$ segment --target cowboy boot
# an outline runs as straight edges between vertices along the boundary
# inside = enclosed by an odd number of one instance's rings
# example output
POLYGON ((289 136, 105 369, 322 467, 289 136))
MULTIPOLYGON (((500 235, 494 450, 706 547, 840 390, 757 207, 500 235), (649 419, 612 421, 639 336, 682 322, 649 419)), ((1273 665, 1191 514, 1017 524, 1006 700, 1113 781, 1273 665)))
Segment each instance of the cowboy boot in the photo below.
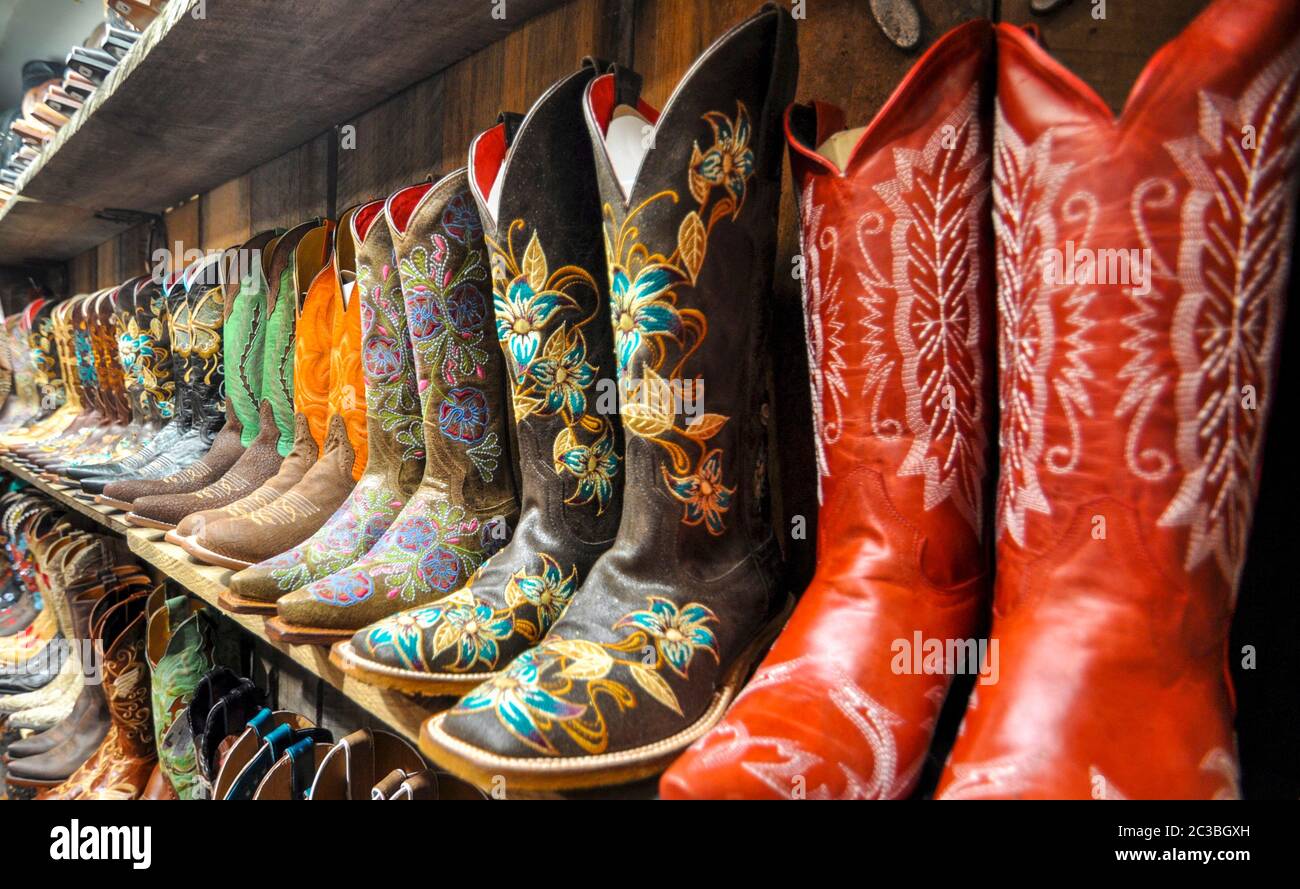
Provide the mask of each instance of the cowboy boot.
MULTIPOLYGON (((20 785, 60 790, 75 776, 83 788, 93 781, 101 766, 109 762, 110 742, 115 731, 110 701, 109 671, 106 656, 108 642, 103 633, 106 617, 120 606, 143 603, 148 579, 128 566, 125 570, 114 570, 105 575, 106 579, 87 588, 73 598, 73 612, 87 638, 92 641, 97 663, 83 666, 87 673, 81 696, 68 719, 66 731, 51 744, 39 744, 44 748, 20 759, 11 759, 8 765, 9 780, 20 785), (88 681, 96 675, 100 682, 88 681)), ((50 734, 59 734, 57 726, 50 734)))
POLYGON ((191 513, 221 508, 253 492, 276 475, 292 445, 292 358, 296 317, 299 303, 294 270, 296 253, 302 242, 310 236, 311 274, 323 263, 328 226, 314 220, 295 228, 281 237, 272 250, 266 299, 265 350, 262 361, 262 387, 258 394, 261 404, 255 437, 247 444, 247 448, 221 476, 198 490, 181 496, 158 495, 137 499, 126 519, 129 523, 170 530, 191 513))
POLYGON ((661 779, 664 798, 789 798, 799 790, 814 798, 900 798, 911 792, 924 761, 952 674, 897 671, 898 641, 974 639, 982 634, 987 598, 985 520, 992 413, 987 407, 992 379, 992 256, 987 229, 990 25, 976 20, 949 32, 926 52, 868 128, 845 130, 842 111, 828 105, 793 106, 786 116, 791 163, 800 196, 801 241, 806 270, 805 308, 823 509, 820 514, 818 572, 769 655, 722 723, 693 746, 661 779))
POLYGON ((135 799, 143 792, 157 760, 153 737, 148 670, 145 658, 145 605, 148 595, 142 593, 129 596, 108 609, 99 619, 97 634, 104 646, 103 683, 111 724, 105 739, 88 760, 63 783, 38 795, 38 799, 135 799))
POLYGON ((597 380, 614 378, 613 338, 608 309, 608 286, 600 239, 599 201, 591 145, 581 118, 581 96, 598 67, 591 62, 547 91, 524 119, 512 116, 477 138, 470 148, 469 178, 491 253, 497 333, 510 375, 523 507, 511 541, 459 591, 432 604, 402 612, 366 628, 335 648, 332 658, 345 671, 370 683, 436 695, 462 695, 540 640, 565 609, 597 558, 612 544, 621 517, 623 430, 598 410, 597 380), (567 167, 576 173, 562 195, 541 185, 540 170, 567 167))
MULTIPOLYGON (((284 287, 302 295, 300 316, 295 323, 293 373, 293 404, 295 408, 292 447, 275 474, 258 488, 225 506, 192 513, 164 536, 167 541, 180 546, 202 561, 207 561, 197 539, 210 525, 225 519, 246 515, 276 499, 299 482, 321 453, 326 433, 333 303, 330 276, 322 273, 333 224, 327 221, 297 242, 292 269, 292 282, 284 287)), ((283 296, 279 305, 289 304, 293 301, 283 296)))
POLYGON ((239 613, 274 613, 275 582, 265 572, 242 570, 289 550, 316 532, 345 500, 366 465, 365 381, 361 366, 361 298, 354 296, 345 303, 344 291, 351 293, 355 280, 355 245, 352 238, 353 208, 345 212, 335 230, 335 247, 330 265, 316 279, 299 323, 300 331, 295 373, 295 403, 308 405, 308 424, 313 430, 321 366, 327 366, 329 381, 325 409, 328 420, 319 458, 288 492, 242 515, 205 524, 202 534, 192 539, 186 550, 201 561, 241 571, 218 599, 223 608, 239 613), (240 597, 239 591, 259 586, 270 594, 265 600, 240 597), (321 344, 327 346, 328 360, 316 353, 321 344), (318 334, 327 332, 328 342, 316 340, 318 334), (329 304, 320 302, 324 288, 329 304))
POLYGON ((188 720, 181 718, 202 678, 213 666, 213 644, 215 631, 200 601, 181 596, 166 599, 165 587, 160 585, 151 596, 147 608, 147 654, 152 678, 152 703, 155 745, 158 752, 158 769, 175 796, 181 799, 194 799, 197 776, 197 762, 188 720))
POLYGON ((1216 0, 1149 62, 1119 118, 1088 88, 1015 27, 998 26, 998 93, 993 194, 998 276, 1001 424, 995 611, 990 643, 1001 651, 999 683, 976 689, 940 787, 941 798, 1228 798, 1238 796, 1232 691, 1225 663, 1237 586, 1249 536, 1286 297, 1300 140, 1300 6, 1216 0))
POLYGON ((57 304, 46 302, 34 313, 28 338, 32 368, 40 409, 32 421, 20 428, 0 437, 0 448, 13 452, 15 448, 41 440, 66 428, 78 412, 75 406, 66 405, 67 389, 61 371, 61 365, 52 316, 57 304))
MULTIPOLYGON (((87 387, 76 349, 74 329, 84 305, 91 297, 77 295, 56 306, 50 314, 51 334, 54 348, 59 358, 59 372, 64 384, 65 398, 63 406, 44 422, 43 431, 36 437, 13 445, 10 453, 34 468, 39 468, 44 457, 62 446, 77 447, 93 435, 103 422, 103 416, 98 407, 97 394, 87 387)), ((89 339, 85 347, 89 351, 89 339)))
POLYGON ((170 323, 163 286, 151 278, 145 278, 135 288, 123 312, 119 351, 132 408, 133 421, 140 429, 141 447, 128 458, 110 463, 70 465, 61 472, 66 477, 77 481, 120 471, 118 467, 144 465, 181 434, 180 426, 171 423, 175 415, 176 382, 173 377, 170 341, 170 323))
POLYGON ((595 563, 568 609, 541 642, 421 729, 421 750, 450 771, 487 788, 497 774, 522 790, 617 784, 653 775, 717 721, 789 611, 778 591, 780 556, 765 505, 764 332, 775 252, 775 217, 781 170, 780 113, 790 98, 797 67, 793 19, 772 3, 716 41, 693 66, 662 117, 639 99, 639 77, 620 68, 589 83, 583 98, 604 208, 605 237, 626 449, 622 521, 614 545, 595 563), (672 392, 699 397, 700 380, 711 412, 679 417, 672 392), (653 124, 654 150, 649 152, 641 127, 653 124), (627 123, 638 138, 618 138, 627 123))
POLYGON ((100 412, 100 416, 89 436, 78 444, 54 442, 44 456, 33 454, 32 459, 47 470, 42 477, 52 481, 59 481, 61 467, 74 462, 102 463, 125 456, 135 448, 138 432, 130 427, 132 419, 118 347, 121 331, 121 317, 116 294, 125 288, 134 288, 136 280, 118 288, 111 288, 100 293, 89 303, 92 357, 100 412))
POLYGON ((0 432, 0 453, 8 450, 3 443, 6 436, 28 427, 40 415, 42 408, 36 377, 35 357, 30 346, 32 325, 37 314, 47 301, 38 297, 13 320, 12 329, 8 319, 5 326, 12 335, 11 354, 15 370, 15 387, 21 398, 21 403, 15 406, 15 411, 8 418, 4 427, 0 432))
POLYGON ((25 331, 23 325, 24 313, 4 318, 4 329, 2 333, 12 369, 13 389, 0 412, 0 435, 22 426, 38 409, 39 403, 32 378, 25 331))
POLYGON ((359 208, 352 218, 352 238, 356 246, 357 286, 351 301, 359 304, 362 322, 362 361, 366 390, 367 456, 366 469, 345 501, 314 534, 295 547, 233 575, 230 590, 242 600, 274 603, 277 599, 358 561, 383 535, 418 484, 424 468, 420 435, 421 414, 410 342, 391 236, 383 217, 384 201, 374 201, 359 208))
MULTIPOLYGON (((160 284, 171 349, 170 364, 175 387, 172 421, 138 454, 98 467, 91 476, 76 479, 84 493, 100 497, 111 482, 127 480, 161 479, 193 463, 205 454, 210 446, 207 430, 200 427, 195 386, 190 380, 193 361, 190 296, 187 285, 197 263, 181 272, 172 273, 160 284)), ((212 311, 211 300, 206 300, 205 313, 212 311)))
POLYGON ((384 214, 396 252, 423 424, 397 440, 404 446, 403 459, 423 461, 423 478, 389 528, 362 559, 277 600, 278 616, 267 622, 269 636, 285 641, 328 642, 348 637, 367 624, 408 607, 439 599, 464 585, 475 571, 506 542, 519 514, 511 462, 503 458, 505 439, 505 366, 491 336, 494 328, 487 295, 490 275, 481 225, 462 169, 435 183, 399 190, 388 199, 384 214))
POLYGON ((225 362, 222 358, 224 323, 236 301, 224 295, 235 290, 229 267, 240 264, 251 252, 254 274, 262 267, 256 250, 240 250, 232 257, 210 257, 192 266, 185 276, 185 296, 171 307, 174 319, 173 348, 183 358, 191 433, 169 450, 158 455, 145 470, 146 475, 167 472, 163 477, 115 481, 104 486, 96 501, 129 511, 137 499, 193 493, 222 476, 245 452, 242 424, 231 403, 231 392, 240 386, 238 377, 248 359, 245 341, 225 341, 225 362))

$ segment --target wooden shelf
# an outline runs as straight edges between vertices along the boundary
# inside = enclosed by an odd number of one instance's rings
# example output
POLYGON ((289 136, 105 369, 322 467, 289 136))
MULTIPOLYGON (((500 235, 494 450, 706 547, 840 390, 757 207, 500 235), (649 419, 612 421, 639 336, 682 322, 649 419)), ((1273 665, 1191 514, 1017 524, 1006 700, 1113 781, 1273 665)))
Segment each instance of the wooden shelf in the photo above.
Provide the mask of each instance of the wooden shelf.
POLYGON ((27 482, 63 505, 115 532, 124 535, 132 552, 189 592, 207 603, 218 613, 326 682, 373 716, 413 743, 417 742, 419 727, 428 716, 455 702, 449 699, 419 698, 376 688, 348 677, 329 662, 327 646, 291 645, 272 640, 266 634, 264 616, 230 614, 219 607, 218 598, 227 588, 232 571, 198 563, 180 548, 163 540, 163 532, 130 526, 122 520, 120 510, 91 503, 74 496, 77 488, 49 482, 6 457, 0 456, 0 470, 27 482))
POLYGON ((19 198, 0 209, 0 264, 69 259, 133 224, 131 219, 106 220, 95 215, 105 208, 155 213, 239 176, 371 108, 398 91, 441 70, 512 31, 537 14, 560 5, 563 0, 508 0, 505 19, 493 17, 494 3, 457 0, 274 0, 172 0, 114 71, 18 181, 19 198))

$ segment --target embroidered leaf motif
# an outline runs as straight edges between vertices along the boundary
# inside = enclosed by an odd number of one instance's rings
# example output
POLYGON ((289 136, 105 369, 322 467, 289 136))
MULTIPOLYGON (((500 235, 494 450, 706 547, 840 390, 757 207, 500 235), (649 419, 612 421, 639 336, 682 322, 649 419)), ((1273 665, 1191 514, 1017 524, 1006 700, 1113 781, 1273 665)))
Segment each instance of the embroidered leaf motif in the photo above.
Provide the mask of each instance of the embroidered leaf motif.
POLYGON ((595 643, 582 640, 567 640, 559 639, 546 644, 550 650, 566 658, 566 662, 560 673, 566 678, 584 681, 591 681, 604 678, 613 667, 614 660, 603 647, 595 643))
POLYGON ((672 428, 674 420, 674 404, 670 384, 651 368, 647 366, 644 371, 644 377, 636 387, 630 398, 625 399, 620 408, 626 428, 633 434, 646 438, 653 438, 672 428))
POLYGON ((697 142, 693 147, 689 166, 688 183, 690 192, 698 204, 703 205, 707 202, 711 187, 708 181, 702 176, 696 172, 703 160, 703 155, 700 150, 697 142))
POLYGON ((1072 163, 1052 164, 1052 132, 1043 133, 1032 145, 1026 145, 997 105, 995 130, 993 191, 997 257, 997 291, 1002 470, 999 475, 997 507, 998 535, 1008 532, 1017 543, 1025 542, 1025 515, 1030 510, 1046 514, 1051 511, 1038 479, 1044 446, 1044 421, 1049 393, 1047 374, 1052 361, 1056 337, 1050 297, 1052 291, 1041 272, 1043 251, 1056 245, 1054 207, 1072 163))
POLYGON ((1171 344, 1179 370, 1176 394, 1178 461, 1184 473, 1183 482, 1159 522, 1165 527, 1186 526, 1191 530, 1184 565, 1191 571, 1212 554, 1224 576, 1235 581, 1244 559, 1253 510, 1254 469, 1259 463, 1285 296, 1300 120, 1300 40, 1262 70, 1237 100, 1201 92, 1198 134, 1166 144, 1193 188, 1184 200, 1178 274, 1183 290, 1173 318, 1171 344), (1255 129, 1255 148, 1243 148, 1241 135, 1247 125, 1255 129))
POLYGON ((693 285, 696 283, 697 277, 704 260, 707 246, 707 233, 698 212, 692 210, 683 219, 678 230, 678 248, 685 268, 693 285))
POLYGON ((576 436, 571 427, 565 426, 556 436, 553 443, 553 459, 555 471, 559 473, 563 471, 565 466, 563 456, 568 452, 576 448, 579 443, 576 436))
POLYGON ((680 705, 671 687, 664 678, 654 671, 642 665, 630 662, 625 662, 630 673, 638 685, 656 700, 675 712, 679 716, 683 715, 680 705))
POLYGON ((522 271, 527 280, 529 285, 534 291, 539 292, 545 289, 548 276, 547 262, 537 232, 534 231, 524 254, 522 271))
POLYGON ((978 120, 978 87, 972 87, 965 98, 932 134, 922 150, 895 150, 896 177, 875 187, 895 215, 891 233, 894 284, 897 294, 894 329, 903 363, 901 374, 913 444, 899 469, 899 475, 922 475, 925 480, 925 509, 950 500, 977 532, 982 526, 981 508, 985 461, 982 345, 980 341, 979 234, 987 192, 983 184, 987 162, 980 152, 981 135, 978 120))
POLYGON ((715 414, 705 414, 692 420, 683 431, 686 436, 699 441, 705 441, 716 435, 729 420, 727 416, 715 414))

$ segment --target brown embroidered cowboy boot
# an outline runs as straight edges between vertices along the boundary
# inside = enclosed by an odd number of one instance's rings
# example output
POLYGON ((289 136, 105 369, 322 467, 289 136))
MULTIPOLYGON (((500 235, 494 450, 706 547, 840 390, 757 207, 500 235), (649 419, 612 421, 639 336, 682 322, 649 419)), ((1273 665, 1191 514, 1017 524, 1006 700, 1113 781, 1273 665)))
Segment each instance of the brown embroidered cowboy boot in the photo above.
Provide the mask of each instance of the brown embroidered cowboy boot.
MULTIPOLYGON (((332 267, 322 266, 329 248, 333 224, 328 222, 305 234, 295 248, 291 288, 302 296, 300 312, 294 326, 294 352, 292 373, 294 418, 292 447, 276 474, 255 490, 223 507, 190 513, 164 539, 180 546, 200 561, 221 565, 220 556, 203 546, 200 540, 211 526, 225 519, 245 516, 277 499, 300 481, 322 453, 326 436, 330 367, 333 302, 332 267)), ((225 567, 247 567, 247 562, 225 567)), ((277 361, 274 373, 282 375, 277 361)))
POLYGON ((604 208, 604 227, 626 450, 622 522, 614 545, 595 563, 568 609, 542 642, 422 728, 421 749, 442 766, 486 788, 499 775, 515 788, 540 789, 608 785, 654 775, 717 721, 789 613, 790 601, 778 590, 782 564, 766 506, 765 323, 771 290, 782 157, 781 112, 789 102, 798 69, 793 21, 783 8, 770 4, 715 42, 694 64, 661 118, 639 98, 638 77, 621 68, 590 83, 583 98, 604 208))
MULTIPOLYGON (((424 463, 423 478, 389 528, 363 558, 278 600, 278 616, 268 621, 268 634, 283 641, 332 642, 405 607, 427 603, 461 587, 489 556, 506 542, 519 512, 511 461, 504 458, 506 440, 504 364, 493 340, 494 325, 488 295, 490 276, 481 223, 469 192, 464 169, 433 183, 402 189, 388 199, 384 215, 395 249, 423 425, 404 428, 397 440, 403 448, 401 459, 424 463)), ((372 347, 366 359, 378 357, 372 347)))
POLYGON ((368 455, 366 470, 343 505, 311 537, 294 547, 233 576, 232 592, 244 599, 271 602, 359 560, 383 535, 418 484, 424 468, 419 435, 421 416, 410 342, 391 236, 384 219, 384 201, 375 201, 360 207, 353 217, 353 239, 357 245, 357 291, 352 298, 359 302, 362 321, 362 363, 365 375, 368 455))
POLYGON ((73 449, 80 447, 100 431, 106 421, 106 414, 101 404, 85 309, 95 296, 76 296, 64 301, 53 310, 50 316, 53 344, 59 360, 59 372, 64 384, 64 405, 45 421, 47 428, 39 438, 22 442, 13 448, 13 453, 31 466, 42 467, 62 447, 73 449))
POLYGON ((521 517, 508 545, 452 595, 382 620, 336 646, 332 658, 348 673, 375 684, 433 695, 462 694, 500 670, 518 654, 537 644, 566 608, 597 558, 612 544, 621 516, 623 432, 615 417, 599 412, 598 381, 615 378, 613 339, 608 306, 608 282, 600 236, 600 208, 591 143, 582 119, 582 93, 597 72, 595 62, 549 89, 522 120, 512 115, 476 139, 470 149, 469 178, 492 258, 497 335, 510 373, 522 495, 521 517), (562 193, 543 185, 542 169, 571 169, 571 183, 562 193))
MULTIPOLYGON (((360 298, 344 305, 343 277, 355 281, 355 253, 351 232, 352 210, 345 212, 335 232, 335 248, 331 262, 313 281, 300 319, 295 359, 295 402, 299 407, 299 429, 309 429, 312 443, 320 433, 319 457, 287 491, 261 504, 249 504, 250 497, 238 505, 253 507, 209 522, 187 544, 185 549, 201 561, 238 570, 246 568, 289 549, 313 534, 347 497, 363 467, 357 457, 357 446, 364 456, 364 380, 360 368, 360 298), (354 431, 361 430, 355 446, 349 436, 349 418, 354 431)), ((275 611, 273 602, 243 600, 230 589, 222 592, 221 606, 237 611, 275 611)))
MULTIPOLYGON (((276 244, 269 267, 271 284, 266 299, 265 349, 262 361, 262 382, 257 433, 246 449, 225 473, 199 490, 180 496, 158 496, 137 500, 127 518, 132 523, 170 530, 191 513, 223 507, 253 492, 276 475, 293 444, 293 396, 292 363, 295 325, 299 307, 299 294, 294 269, 297 252, 303 241, 309 240, 303 254, 311 258, 310 275, 323 265, 329 227, 314 219, 287 232, 276 244)), ((228 385, 236 376, 236 372, 227 369, 228 385)))
POLYGON ((61 304, 45 302, 33 315, 28 337, 28 347, 40 408, 39 412, 24 426, 0 437, 0 448, 11 452, 56 434, 71 424, 80 411, 78 406, 67 404, 67 386, 62 371, 70 374, 73 369, 63 367, 55 334, 54 311, 61 304))

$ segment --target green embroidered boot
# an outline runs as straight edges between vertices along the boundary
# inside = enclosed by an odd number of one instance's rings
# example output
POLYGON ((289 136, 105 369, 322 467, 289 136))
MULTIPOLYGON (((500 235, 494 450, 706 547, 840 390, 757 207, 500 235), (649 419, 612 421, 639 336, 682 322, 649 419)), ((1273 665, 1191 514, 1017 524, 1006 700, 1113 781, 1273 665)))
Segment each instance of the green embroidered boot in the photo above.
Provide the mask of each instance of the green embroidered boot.
POLYGON ((717 722, 782 624, 791 603, 781 590, 781 560, 766 501, 766 324, 772 289, 783 148, 781 117, 794 89, 797 67, 794 22, 786 9, 772 3, 719 39, 694 63, 661 116, 641 100, 639 77, 621 68, 590 82, 583 99, 600 188, 626 446, 622 520, 615 542, 588 573, 572 602, 542 641, 421 728, 421 749, 441 766, 485 788, 504 778, 509 788, 543 790, 601 786, 639 780, 657 773, 717 722))
MULTIPOLYGON (((462 587, 492 552, 503 546, 519 512, 511 464, 503 457, 506 433, 504 364, 493 340, 494 326, 487 296, 490 276, 481 225, 467 186, 464 169, 433 183, 403 189, 388 198, 385 215, 395 249, 423 422, 406 428, 399 437, 403 460, 424 462, 423 478, 397 518, 364 558, 277 601, 279 616, 268 622, 268 634, 283 641, 324 642, 347 637, 359 628, 406 607, 430 602, 462 587)), ((373 349, 366 350, 367 361, 376 357, 373 349)))
POLYGON ((359 301, 361 317, 361 363, 364 374, 368 455, 365 470, 345 501, 315 533, 293 548, 233 575, 231 588, 242 600, 272 602, 352 564, 364 556, 386 531, 416 487, 425 469, 419 441, 421 415, 409 335, 391 236, 384 219, 384 201, 374 201, 360 207, 352 217, 352 240, 356 245, 357 283, 350 300, 359 301))
POLYGON ((334 648, 333 659, 345 672, 377 685, 431 695, 460 695, 493 675, 517 655, 537 644, 567 607, 595 561, 612 544, 621 516, 622 431, 611 396, 602 415, 598 381, 612 382, 616 370, 600 229, 600 202, 590 141, 582 118, 581 97, 598 68, 592 63, 549 89, 523 119, 510 115, 471 144, 469 176, 491 251, 497 337, 510 370, 523 509, 509 544, 477 573, 470 584, 447 597, 377 622, 334 648), (573 171, 566 189, 545 186, 542 171, 561 168, 573 171))
POLYGON ((214 665, 212 655, 214 631, 202 602, 183 596, 166 598, 165 586, 160 586, 150 595, 146 608, 148 617, 146 653, 152 676, 152 696, 154 731, 160 769, 180 799, 195 799, 198 787, 197 761, 185 711, 201 679, 214 665))

